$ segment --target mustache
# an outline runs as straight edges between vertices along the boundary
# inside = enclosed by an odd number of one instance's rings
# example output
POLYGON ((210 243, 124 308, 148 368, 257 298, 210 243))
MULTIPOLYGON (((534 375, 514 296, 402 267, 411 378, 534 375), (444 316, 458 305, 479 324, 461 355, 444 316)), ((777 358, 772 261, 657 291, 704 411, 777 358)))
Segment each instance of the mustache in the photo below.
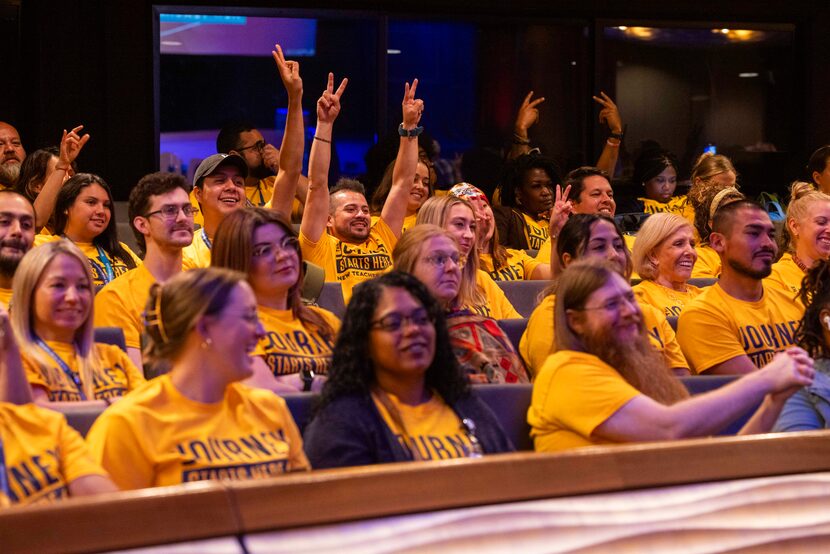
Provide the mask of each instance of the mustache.
POLYGON ((22 250, 27 250, 29 245, 25 241, 21 239, 16 239, 12 238, 10 239, 6 239, 0 240, 0 247, 9 247, 16 248, 22 250))

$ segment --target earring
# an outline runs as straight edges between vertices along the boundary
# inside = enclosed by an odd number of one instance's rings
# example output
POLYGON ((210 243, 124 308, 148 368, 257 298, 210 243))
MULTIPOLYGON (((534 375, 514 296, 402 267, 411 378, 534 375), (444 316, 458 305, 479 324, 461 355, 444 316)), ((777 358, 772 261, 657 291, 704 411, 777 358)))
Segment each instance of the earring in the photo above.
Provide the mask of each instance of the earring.
POLYGON ((213 343, 211 338, 208 337, 204 339, 204 340, 201 344, 201 349, 206 350, 210 348, 211 347, 213 343))

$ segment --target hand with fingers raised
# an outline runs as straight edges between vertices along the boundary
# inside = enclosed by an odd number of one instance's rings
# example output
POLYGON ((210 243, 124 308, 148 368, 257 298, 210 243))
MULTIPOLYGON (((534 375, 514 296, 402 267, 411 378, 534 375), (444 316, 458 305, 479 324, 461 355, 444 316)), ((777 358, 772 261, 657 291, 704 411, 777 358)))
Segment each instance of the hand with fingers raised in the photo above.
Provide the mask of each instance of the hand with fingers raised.
POLYGON ((341 98, 348 84, 348 78, 343 79, 335 92, 334 87, 334 74, 329 72, 328 77, 327 87, 317 102, 317 116, 318 122, 329 123, 333 123, 339 114, 341 109, 341 98))
POLYGON ((275 48, 272 52, 272 56, 275 61, 282 81, 290 99, 295 98, 302 97, 303 87, 302 79, 300 75, 300 67, 298 62, 285 59, 283 52, 279 44, 275 44, 275 48))
POLYGON ((418 84, 418 78, 413 80, 411 87, 408 81, 405 84, 405 92, 402 104, 402 111, 403 119, 401 127, 405 130, 410 131, 417 128, 424 110, 424 101, 415 97, 418 84))

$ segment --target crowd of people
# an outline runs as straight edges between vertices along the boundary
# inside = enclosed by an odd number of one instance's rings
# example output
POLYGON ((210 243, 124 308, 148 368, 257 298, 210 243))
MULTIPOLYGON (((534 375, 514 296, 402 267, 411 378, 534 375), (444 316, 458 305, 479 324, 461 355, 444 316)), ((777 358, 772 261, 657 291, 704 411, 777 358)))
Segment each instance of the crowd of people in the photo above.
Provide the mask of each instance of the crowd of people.
POLYGON ((661 148, 644 148, 635 161, 629 191, 639 191, 623 210, 638 223, 620 226, 613 186, 624 129, 619 109, 606 94, 594 98, 610 134, 595 164, 563 171, 531 146, 530 133, 543 100, 528 94, 520 108, 499 186, 493 191, 465 181, 439 191, 433 166, 419 142, 426 107, 418 95, 418 79, 404 85, 396 155, 369 199, 363 182, 345 178, 329 184, 336 119, 347 104, 348 80, 329 77, 316 104, 316 128, 310 147, 307 177, 302 172, 305 145, 301 67, 276 46, 272 56, 289 101, 281 148, 266 143, 258 129, 236 121, 219 131, 216 152, 198 164, 191 184, 178 173, 150 172, 130 189, 128 215, 139 253, 119 240, 112 193, 103 177, 80 171, 79 155, 90 139, 81 125, 62 133, 59 145, 26 153, 17 129, 0 121, 0 401, 0 506, 208 479, 255 479, 295 471, 399 461, 476 457, 515 450, 513 444, 473 385, 504 384, 533 387, 527 418, 536 452, 552 452, 593 445, 713 435, 741 419, 741 433, 815 429, 830 426, 830 147, 821 147, 808 162, 806 180, 793 182, 785 223, 777 230, 765 208, 740 192, 737 170, 725 155, 702 154, 691 170, 688 193, 677 194, 682 175, 676 156, 661 148), (498 282, 538 280, 546 284, 516 346, 501 321, 523 319, 498 282), (304 392, 320 395, 311 422, 300 430, 280 395, 304 392), (346 309, 343 319, 313 303, 319 279, 339 285, 346 309), (59 411, 69 404, 101 411, 85 439, 71 428, 59 411), (715 391, 690 396, 683 380, 718 373, 736 377, 715 391), (125 349, 95 341, 101 326, 123 331, 125 349))

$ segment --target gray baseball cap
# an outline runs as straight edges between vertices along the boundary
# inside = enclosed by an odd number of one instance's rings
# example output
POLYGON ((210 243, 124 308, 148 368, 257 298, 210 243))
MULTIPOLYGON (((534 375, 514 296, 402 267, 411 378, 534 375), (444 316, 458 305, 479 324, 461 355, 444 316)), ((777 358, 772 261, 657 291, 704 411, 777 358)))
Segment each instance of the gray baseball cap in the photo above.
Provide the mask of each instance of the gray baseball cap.
POLYGON ((194 187, 200 185, 203 178, 211 174, 221 165, 231 165, 236 167, 244 179, 248 176, 248 168, 246 162, 241 156, 234 154, 217 153, 208 157, 201 162, 194 173, 194 179, 193 183, 194 187))

